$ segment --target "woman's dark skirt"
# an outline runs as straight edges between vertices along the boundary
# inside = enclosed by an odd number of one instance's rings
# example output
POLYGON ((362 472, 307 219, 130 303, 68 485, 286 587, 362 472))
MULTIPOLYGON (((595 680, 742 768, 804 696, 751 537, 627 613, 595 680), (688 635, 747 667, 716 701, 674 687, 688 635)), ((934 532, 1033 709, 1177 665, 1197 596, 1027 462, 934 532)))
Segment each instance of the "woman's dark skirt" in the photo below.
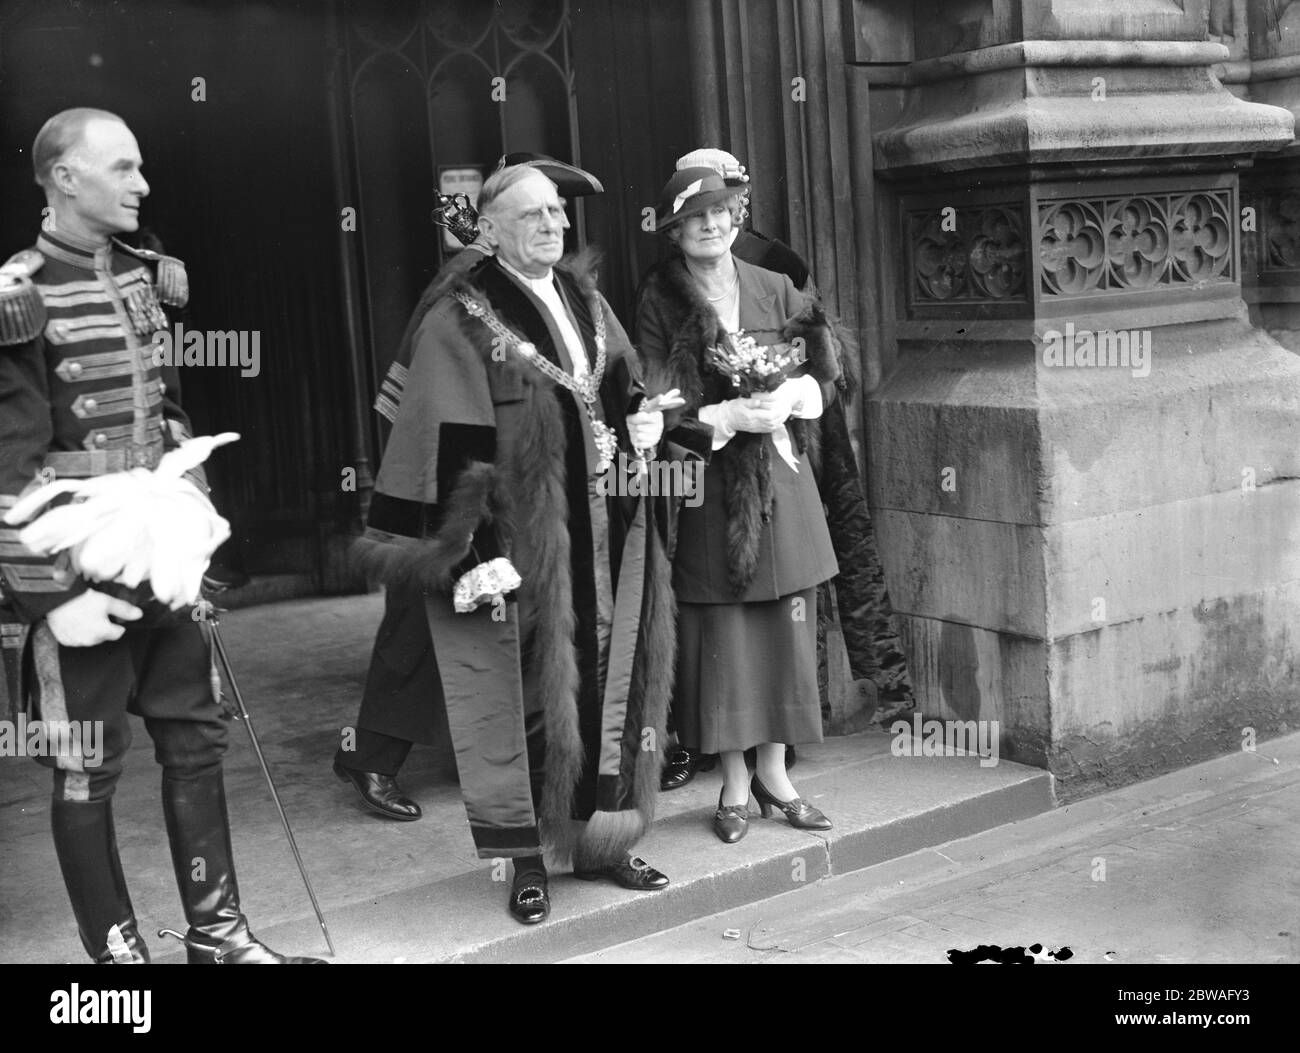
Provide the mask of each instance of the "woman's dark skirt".
POLYGON ((822 741, 821 707, 817 681, 816 624, 816 587, 771 601, 736 604, 678 603, 678 677, 672 711, 680 744, 709 753, 745 749, 766 742, 797 744, 822 741))

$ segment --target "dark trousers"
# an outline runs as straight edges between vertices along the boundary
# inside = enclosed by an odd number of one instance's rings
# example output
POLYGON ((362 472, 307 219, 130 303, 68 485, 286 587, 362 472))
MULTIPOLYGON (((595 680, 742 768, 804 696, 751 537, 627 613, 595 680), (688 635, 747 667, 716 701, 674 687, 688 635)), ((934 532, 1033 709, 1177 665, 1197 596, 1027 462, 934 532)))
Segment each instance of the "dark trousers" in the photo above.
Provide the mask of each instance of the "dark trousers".
POLYGON ((202 630, 185 612, 175 613, 149 609, 144 620, 128 626, 122 638, 92 647, 64 647, 58 644, 44 621, 33 628, 26 669, 35 715, 46 721, 74 722, 85 729, 93 721, 101 728, 99 760, 65 751, 54 757, 37 758, 55 770, 54 795, 65 801, 100 801, 112 797, 132 738, 127 712, 141 716, 154 743, 156 759, 168 779, 184 781, 198 778, 218 770, 228 742, 228 727, 212 689, 210 651, 202 630))
POLYGON ((389 588, 386 594, 384 614, 377 633, 355 730, 354 748, 339 750, 339 762, 349 769, 396 776, 414 743, 429 745, 448 737, 443 695, 422 595, 418 590, 389 588))

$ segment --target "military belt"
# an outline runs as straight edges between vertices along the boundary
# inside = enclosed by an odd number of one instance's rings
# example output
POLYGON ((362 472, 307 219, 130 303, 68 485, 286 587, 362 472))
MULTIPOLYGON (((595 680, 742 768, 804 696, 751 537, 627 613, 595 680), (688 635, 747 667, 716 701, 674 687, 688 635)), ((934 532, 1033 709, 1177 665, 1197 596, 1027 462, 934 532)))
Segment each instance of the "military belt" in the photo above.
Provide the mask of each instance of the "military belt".
POLYGON ((88 478, 140 467, 152 469, 156 467, 164 451, 161 442, 150 446, 87 451, 54 451, 47 453, 43 461, 43 468, 51 470, 57 478, 88 478))

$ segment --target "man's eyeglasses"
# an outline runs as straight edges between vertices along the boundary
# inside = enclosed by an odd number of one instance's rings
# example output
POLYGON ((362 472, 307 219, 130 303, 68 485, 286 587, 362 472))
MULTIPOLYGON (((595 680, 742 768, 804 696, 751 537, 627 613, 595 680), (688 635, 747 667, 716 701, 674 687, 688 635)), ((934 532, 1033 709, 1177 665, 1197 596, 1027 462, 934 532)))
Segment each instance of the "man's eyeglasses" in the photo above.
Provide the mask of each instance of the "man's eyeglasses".
POLYGON ((563 206, 563 201, 558 205, 554 206, 533 208, 522 213, 518 216, 519 221, 530 227, 539 227, 547 218, 566 229, 569 225, 563 206))

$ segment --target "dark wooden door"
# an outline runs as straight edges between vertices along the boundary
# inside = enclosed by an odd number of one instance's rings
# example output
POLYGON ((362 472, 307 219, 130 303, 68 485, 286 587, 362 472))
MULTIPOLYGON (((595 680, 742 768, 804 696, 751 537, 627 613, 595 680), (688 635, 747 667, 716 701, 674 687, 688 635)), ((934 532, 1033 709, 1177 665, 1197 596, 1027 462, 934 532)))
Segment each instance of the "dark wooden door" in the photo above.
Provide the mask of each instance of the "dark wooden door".
MULTIPOLYGON (((433 0, 417 4, 379 4, 355 0, 341 9, 336 89, 344 102, 346 133, 337 158, 359 221, 353 243, 365 390, 357 393, 367 406, 396 349, 412 307, 450 250, 429 216, 441 172, 472 167, 488 174, 504 152, 541 152, 589 169, 603 181, 606 193, 571 205, 570 249, 592 243, 605 254, 601 282, 616 311, 629 322, 636 280, 658 251, 652 236, 641 230, 642 212, 671 173, 673 159, 690 148, 689 79, 681 37, 687 0, 549 0, 503 0, 499 3, 433 0)), ((369 413, 369 443, 378 451, 381 437, 376 417, 369 413)))

